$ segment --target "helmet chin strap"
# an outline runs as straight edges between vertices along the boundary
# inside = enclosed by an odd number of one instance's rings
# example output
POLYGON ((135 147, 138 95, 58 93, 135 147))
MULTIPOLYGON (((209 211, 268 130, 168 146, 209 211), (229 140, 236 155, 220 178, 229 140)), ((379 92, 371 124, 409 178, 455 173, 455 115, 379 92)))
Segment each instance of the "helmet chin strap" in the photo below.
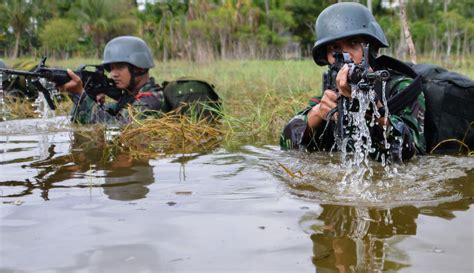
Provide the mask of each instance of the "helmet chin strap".
POLYGON ((375 65, 375 61, 378 56, 379 47, 373 43, 369 43, 368 45, 369 49, 369 65, 372 67, 376 66, 375 65))
POLYGON ((127 88, 125 88, 133 93, 135 93, 136 77, 143 75, 147 73, 147 70, 145 69, 141 71, 134 66, 130 64, 127 64, 131 77, 130 82, 127 88))

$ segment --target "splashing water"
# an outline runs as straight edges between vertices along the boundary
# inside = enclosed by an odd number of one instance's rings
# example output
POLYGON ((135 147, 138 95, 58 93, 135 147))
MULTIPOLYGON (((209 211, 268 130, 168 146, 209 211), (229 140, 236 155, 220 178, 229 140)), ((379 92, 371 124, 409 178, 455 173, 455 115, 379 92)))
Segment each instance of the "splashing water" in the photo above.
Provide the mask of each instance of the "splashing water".
POLYGON ((5 103, 4 96, 5 95, 3 87, 3 73, 0 73, 0 107, 1 119, 2 121, 6 121, 9 114, 9 110, 7 104, 5 103))
MULTIPOLYGON (((372 141, 369 127, 378 126, 376 120, 382 117, 378 111, 372 111, 372 115, 368 123, 366 115, 369 109, 378 109, 375 90, 371 87, 369 91, 360 90, 356 85, 351 85, 352 93, 352 101, 349 109, 353 108, 354 100, 358 103, 358 111, 351 111, 345 108, 343 113, 347 118, 347 122, 344 136, 342 139, 335 134, 337 146, 340 147, 342 166, 346 169, 346 173, 342 179, 342 184, 346 185, 355 184, 364 188, 368 187, 373 175, 373 170, 369 163, 369 154, 375 151, 372 145, 372 141)), ((388 115, 388 107, 385 92, 386 81, 382 81, 382 98, 385 111, 388 115)), ((396 172, 396 170, 392 170, 389 164, 389 160, 382 154, 382 165, 388 173, 396 172)), ((387 150, 390 146, 387 140, 387 127, 383 126, 384 145, 387 150)))
MULTIPOLYGON (((343 164, 340 157, 329 157, 323 153, 308 154, 290 151, 279 154, 275 158, 279 163, 292 172, 301 174, 291 178, 286 171, 277 164, 270 166, 270 172, 286 183, 290 193, 304 199, 316 200, 325 203, 373 205, 396 206, 407 204, 425 204, 457 200, 463 196, 458 193, 461 191, 459 187, 471 177, 474 171, 474 158, 466 157, 442 156, 429 156, 417 157, 398 167, 389 173, 385 170, 386 166, 382 166, 379 162, 369 160, 369 167, 374 171, 372 176, 361 181, 342 183, 349 172, 346 168, 340 168, 343 164)), ((356 168, 351 168, 352 172, 356 173, 356 168)))

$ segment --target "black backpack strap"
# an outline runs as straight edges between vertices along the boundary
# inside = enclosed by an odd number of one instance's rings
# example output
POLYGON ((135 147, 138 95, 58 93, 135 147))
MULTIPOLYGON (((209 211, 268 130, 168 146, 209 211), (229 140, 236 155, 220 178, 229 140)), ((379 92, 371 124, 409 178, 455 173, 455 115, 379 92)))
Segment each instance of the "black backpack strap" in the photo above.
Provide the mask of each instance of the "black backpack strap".
POLYGON ((129 104, 133 104, 136 99, 135 100, 135 96, 131 95, 129 92, 125 91, 126 92, 123 92, 116 105, 117 105, 114 109, 110 108, 109 108, 106 110, 110 115, 115 116, 124 108, 129 104))
MULTIPOLYGON (((422 81, 422 77, 415 72, 411 67, 404 63, 400 61, 390 57, 383 55, 377 58, 376 63, 375 70, 380 69, 383 67, 391 69, 397 71, 410 77, 414 79, 412 83, 403 90, 397 94, 387 100, 388 108, 391 113, 397 113, 402 110, 407 106, 416 101, 423 89, 422 81)), ((379 109, 379 112, 384 116, 384 109, 379 109)))

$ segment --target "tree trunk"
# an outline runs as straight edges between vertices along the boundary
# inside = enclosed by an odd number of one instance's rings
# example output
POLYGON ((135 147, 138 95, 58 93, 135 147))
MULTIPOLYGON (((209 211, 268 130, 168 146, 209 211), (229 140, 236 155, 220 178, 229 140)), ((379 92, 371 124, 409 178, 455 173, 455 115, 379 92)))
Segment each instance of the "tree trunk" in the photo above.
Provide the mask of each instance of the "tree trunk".
MULTIPOLYGON (((431 57, 433 60, 436 55, 437 57, 437 33, 436 28, 433 28, 433 30, 432 34, 430 38, 431 46, 431 57)), ((428 48, 427 49, 428 51, 428 48)))
POLYGON ((226 34, 222 32, 221 30, 219 34, 220 38, 220 46, 221 44, 220 52, 221 58, 222 60, 226 59, 226 46, 227 48, 226 39, 226 34))
POLYGON ((444 0, 443 7, 443 12, 446 13, 448 9, 448 5, 450 4, 451 0, 444 0))
POLYGON ((396 53, 396 56, 401 59, 405 59, 406 55, 407 48, 405 38, 403 31, 403 28, 400 28, 400 37, 399 42, 396 53))
POLYGON ((448 62, 449 62, 452 47, 455 36, 453 38, 452 32, 452 28, 451 30, 448 26, 446 33, 445 33, 447 40, 446 56, 445 61, 448 62))
POLYGON ((367 0, 367 7, 372 14, 372 0, 367 0))
POLYGON ((405 39, 407 44, 410 56, 411 62, 415 63, 416 65, 416 53, 415 49, 411 35, 406 14, 406 9, 404 0, 399 0, 400 8, 400 17, 404 34, 405 39))
POLYGON ((19 31, 18 30, 15 34, 16 37, 15 46, 12 58, 15 59, 18 57, 20 43, 21 35, 19 31))
POLYGON ((462 50, 462 63, 464 63, 465 62, 465 58, 467 54, 468 50, 468 32, 467 25, 464 29, 464 34, 462 50))
POLYGON ((266 23, 269 28, 272 26, 270 26, 269 13, 269 9, 270 11, 268 0, 266 0, 264 1, 265 7, 266 23))

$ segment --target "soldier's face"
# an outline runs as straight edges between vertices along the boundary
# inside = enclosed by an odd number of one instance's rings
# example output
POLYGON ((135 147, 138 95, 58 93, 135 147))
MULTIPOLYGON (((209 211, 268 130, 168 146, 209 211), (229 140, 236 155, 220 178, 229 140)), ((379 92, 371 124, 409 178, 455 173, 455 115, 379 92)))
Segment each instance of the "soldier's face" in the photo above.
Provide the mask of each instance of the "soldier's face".
POLYGON ((117 88, 121 89, 125 89, 129 86, 131 79, 131 75, 129 70, 128 69, 128 65, 125 63, 113 63, 111 64, 110 65, 110 75, 111 77, 114 81, 117 88))
POLYGON ((326 50, 327 48, 327 59, 330 64, 334 64, 335 60, 332 54, 337 51, 349 53, 354 63, 359 64, 362 62, 363 56, 363 44, 365 44, 365 40, 359 37, 350 38, 338 40, 331 44, 327 45, 326 50))

